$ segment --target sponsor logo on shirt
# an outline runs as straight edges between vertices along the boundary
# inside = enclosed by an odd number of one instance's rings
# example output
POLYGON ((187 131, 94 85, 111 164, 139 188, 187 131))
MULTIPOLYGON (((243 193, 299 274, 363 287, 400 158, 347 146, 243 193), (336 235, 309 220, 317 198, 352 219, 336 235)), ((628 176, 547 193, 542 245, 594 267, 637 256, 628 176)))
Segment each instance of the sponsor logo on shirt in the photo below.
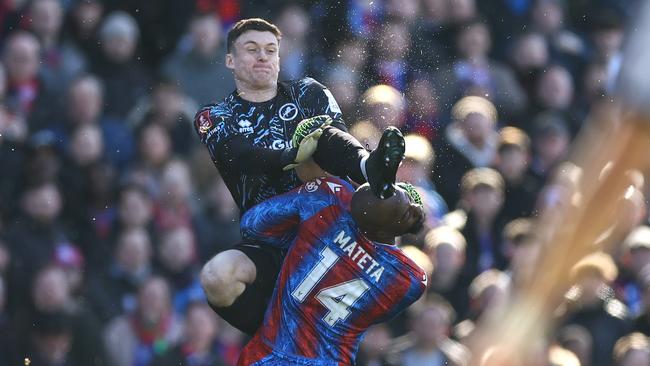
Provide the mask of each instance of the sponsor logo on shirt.
POLYGON ((286 121, 290 121, 294 119, 297 115, 298 114, 298 110, 297 106, 293 103, 287 103, 280 107, 279 112, 279 116, 282 120, 286 121))
POLYGON ((198 129, 201 134, 205 134, 206 133, 211 129, 213 125, 211 120, 209 110, 203 110, 199 115, 196 122, 197 126, 198 129))
POLYGON ((251 122, 247 119, 246 119, 238 121, 238 125, 240 126, 239 131, 240 133, 247 134, 255 132, 253 131, 252 122, 251 122))

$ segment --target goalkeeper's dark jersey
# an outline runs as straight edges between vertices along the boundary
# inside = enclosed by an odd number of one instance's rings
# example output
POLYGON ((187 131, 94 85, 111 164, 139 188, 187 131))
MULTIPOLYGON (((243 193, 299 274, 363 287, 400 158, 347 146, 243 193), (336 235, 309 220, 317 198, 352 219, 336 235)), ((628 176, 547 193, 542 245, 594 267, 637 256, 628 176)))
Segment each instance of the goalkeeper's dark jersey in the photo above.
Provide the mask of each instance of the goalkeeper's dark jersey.
POLYGON ((249 208, 270 197, 284 193, 298 186, 300 182, 294 170, 282 171, 281 156, 284 150, 291 147, 291 138, 297 124, 305 118, 325 114, 330 115, 339 127, 345 129, 340 108, 329 90, 312 78, 305 78, 300 80, 278 83, 278 93, 274 98, 266 102, 254 103, 242 99, 236 91, 232 93, 221 102, 204 106, 196 113, 194 127, 202 142, 207 146, 212 159, 242 213, 249 208))

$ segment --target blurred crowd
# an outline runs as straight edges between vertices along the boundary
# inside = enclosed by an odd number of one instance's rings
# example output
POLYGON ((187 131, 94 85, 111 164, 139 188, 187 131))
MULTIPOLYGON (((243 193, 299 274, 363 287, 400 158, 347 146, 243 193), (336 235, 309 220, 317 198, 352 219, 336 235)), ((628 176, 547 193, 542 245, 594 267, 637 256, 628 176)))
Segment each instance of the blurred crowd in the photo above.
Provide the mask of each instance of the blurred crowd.
MULTIPOLYGON (((0 366, 22 364, 25 357, 38 366, 234 365, 246 337, 218 318, 207 305, 197 277, 202 263, 239 240, 238 210, 191 125, 195 111, 203 104, 218 101, 235 89, 232 74, 224 65, 224 38, 229 26, 239 19, 258 15, 275 23, 282 30, 280 79, 313 77, 331 89, 353 134, 372 150, 385 126, 396 125, 408 135, 406 156, 398 179, 412 182, 423 194, 428 216, 425 232, 400 240, 404 250, 430 273, 428 294, 394 321, 371 328, 360 347, 358 365, 465 365, 468 359, 468 342, 479 319, 507 297, 514 284, 529 276, 535 248, 531 226, 539 212, 567 204, 561 185, 546 184, 550 178, 561 176, 573 141, 595 106, 608 103, 620 64, 625 31, 639 0, 323 0, 319 1, 259 0, 6 0, 0 6, 0 366)), ((596 253, 574 266, 571 276, 575 283, 557 317, 558 328, 529 365, 650 365, 650 235, 643 174, 630 173, 634 191, 625 207, 621 242, 614 254, 596 253)))

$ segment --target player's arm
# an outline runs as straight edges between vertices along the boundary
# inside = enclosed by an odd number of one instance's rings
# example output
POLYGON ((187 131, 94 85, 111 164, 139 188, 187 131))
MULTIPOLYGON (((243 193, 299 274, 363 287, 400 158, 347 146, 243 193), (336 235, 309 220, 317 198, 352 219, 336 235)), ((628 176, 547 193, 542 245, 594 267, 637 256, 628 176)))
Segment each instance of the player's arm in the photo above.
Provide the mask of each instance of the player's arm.
POLYGON ((278 173, 288 166, 308 159, 313 153, 316 147, 314 141, 318 141, 321 132, 320 125, 316 124, 304 134, 304 138, 298 146, 277 150, 256 146, 250 139, 239 133, 232 122, 231 117, 217 106, 206 106, 196 113, 194 127, 202 142, 207 146, 213 161, 220 165, 248 174, 269 174, 278 173))
POLYGON ((333 121, 331 126, 347 132, 347 126, 343 118, 341 110, 338 104, 330 90, 322 84, 311 78, 306 78, 301 81, 305 83, 306 92, 301 95, 298 102, 303 111, 305 116, 310 116, 327 115, 331 117, 333 121))
POLYGON ((312 190, 305 187, 317 187, 321 181, 317 179, 286 193, 268 199, 249 209, 241 218, 241 229, 242 237, 273 246, 285 248, 289 246, 294 238, 301 222, 305 221, 326 207, 336 204, 335 197, 323 189, 312 190))

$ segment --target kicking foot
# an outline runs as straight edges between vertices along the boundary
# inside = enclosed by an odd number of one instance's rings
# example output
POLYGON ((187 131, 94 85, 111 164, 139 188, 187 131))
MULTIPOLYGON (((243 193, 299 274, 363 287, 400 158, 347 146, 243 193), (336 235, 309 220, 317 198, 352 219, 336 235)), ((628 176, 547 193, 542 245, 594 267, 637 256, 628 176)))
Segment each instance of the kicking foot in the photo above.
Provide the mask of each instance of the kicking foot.
POLYGON ((369 184, 374 194, 381 199, 385 199, 390 197, 394 194, 395 188, 396 173, 399 166, 404 157, 405 149, 405 140, 400 130, 395 127, 389 126, 383 133, 377 148, 371 152, 366 162, 366 172, 369 184))

